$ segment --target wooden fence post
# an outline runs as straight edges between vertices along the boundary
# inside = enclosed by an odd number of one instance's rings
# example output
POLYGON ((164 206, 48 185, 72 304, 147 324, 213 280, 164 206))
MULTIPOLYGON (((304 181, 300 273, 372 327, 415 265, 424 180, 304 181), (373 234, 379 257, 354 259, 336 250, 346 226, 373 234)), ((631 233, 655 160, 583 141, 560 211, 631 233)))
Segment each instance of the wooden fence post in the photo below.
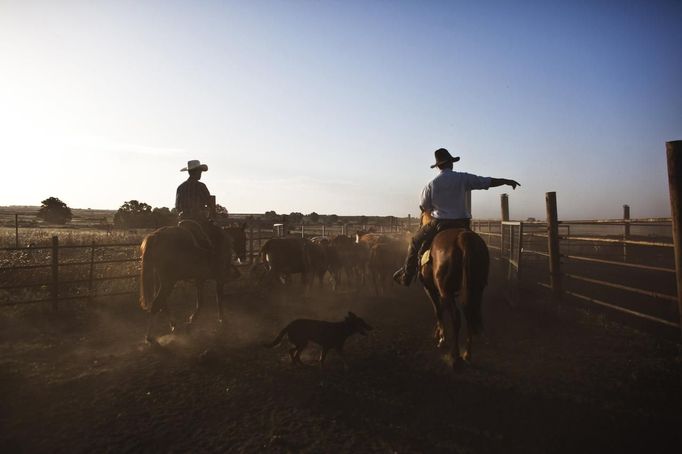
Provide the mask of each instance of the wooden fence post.
POLYGON ((675 260, 677 295, 681 334, 682 334, 682 140, 666 142, 666 147, 668 174, 672 219, 675 260))
POLYGON ((89 269, 88 293, 88 301, 89 305, 92 305, 94 299, 93 288, 94 265, 95 249, 95 241, 93 240, 91 244, 91 253, 89 269))
POLYGON ((509 207, 508 194, 501 194, 500 198, 501 206, 501 211, 500 234, 500 257, 503 257, 505 253, 505 226, 502 222, 509 221, 509 207))
POLYGON ((52 306, 54 311, 58 311, 59 284, 58 268, 59 266, 59 242, 57 236, 53 236, 52 239, 52 264, 51 262, 52 280, 51 292, 52 306))
POLYGON ((326 237, 326 228, 325 224, 322 224, 322 236, 325 237, 326 237))
POLYGON ((301 230, 300 228, 301 234, 301 238, 305 238, 304 225, 305 224, 301 224, 301 230))
POLYGON ((560 248, 559 244, 558 219, 557 209, 556 192, 546 192, 546 199, 548 242, 549 264, 550 283, 555 300, 560 300, 562 295, 562 283, 560 267, 560 248))
POLYGON ((15 247, 18 248, 19 248, 19 235, 18 218, 18 214, 15 214, 15 247))
POLYGON ((501 194, 501 215, 502 221, 509 221, 509 205, 508 194, 501 194))

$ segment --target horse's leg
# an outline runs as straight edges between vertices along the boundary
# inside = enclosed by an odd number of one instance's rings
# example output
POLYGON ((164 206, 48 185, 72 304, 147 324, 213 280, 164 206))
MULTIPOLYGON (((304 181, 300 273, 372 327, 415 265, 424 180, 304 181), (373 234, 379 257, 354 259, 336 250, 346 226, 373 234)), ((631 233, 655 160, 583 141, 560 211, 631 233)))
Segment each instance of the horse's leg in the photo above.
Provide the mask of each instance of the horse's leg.
POLYGON ((204 285, 205 281, 202 279, 196 279, 197 298, 196 305, 195 309, 189 318, 187 326, 189 328, 196 320, 201 310, 202 304, 204 297, 204 285))
POLYGON ((459 341, 459 336, 461 325, 461 316, 454 297, 451 296, 446 299, 444 297, 444 304, 449 313, 452 320, 453 330, 453 338, 451 351, 451 355, 453 362, 453 369, 459 369, 462 365, 462 357, 460 356, 459 341))
POLYGON ((216 300, 218 312, 218 323, 222 325, 223 321, 223 304, 222 306, 224 295, 223 293, 224 289, 224 282, 220 281, 216 281, 216 300))
POLYGON ((162 281, 158 292, 150 306, 150 315, 145 340, 150 343, 154 343, 157 341, 151 335, 153 325, 158 313, 166 306, 166 300, 172 291, 173 285, 172 283, 163 283, 162 281))
POLYGON ((436 325, 434 331, 434 339, 438 348, 441 348, 445 346, 446 339, 445 338, 445 332, 443 324, 442 306, 440 301, 440 297, 437 292, 424 285, 425 294, 426 293, 433 306, 436 319, 436 325))

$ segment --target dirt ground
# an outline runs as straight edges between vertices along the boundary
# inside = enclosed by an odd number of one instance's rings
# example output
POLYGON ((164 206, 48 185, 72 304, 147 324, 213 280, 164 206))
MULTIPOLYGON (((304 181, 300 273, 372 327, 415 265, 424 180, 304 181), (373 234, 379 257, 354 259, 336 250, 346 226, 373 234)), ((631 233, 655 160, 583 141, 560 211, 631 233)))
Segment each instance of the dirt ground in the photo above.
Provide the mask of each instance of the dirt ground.
MULTIPOLYGON (((513 309, 494 287, 487 291, 484 309, 485 333, 475 340, 472 364, 455 373, 431 340, 434 319, 431 308, 418 284, 409 289, 395 288, 390 296, 377 297, 355 292, 317 292, 306 298, 287 293, 265 298, 251 291, 229 297, 225 327, 216 330, 214 306, 209 304, 191 335, 162 336, 158 348, 142 342, 146 319, 134 300, 104 303, 96 309, 65 309, 57 315, 33 311, 4 315, 0 321, 0 446, 3 452, 539 452, 678 452, 682 437, 682 355, 679 343, 568 311, 543 310, 541 304, 524 304, 513 309), (354 336, 347 342, 348 371, 331 352, 324 369, 291 366, 285 347, 263 348, 289 320, 301 317, 339 320, 351 309, 375 328, 368 337, 354 336)), ((191 291, 181 291, 174 297, 178 313, 187 314, 191 291)), ((313 365, 316 353, 312 348, 303 360, 313 365)), ((167 332, 165 323, 158 324, 159 335, 167 332)))

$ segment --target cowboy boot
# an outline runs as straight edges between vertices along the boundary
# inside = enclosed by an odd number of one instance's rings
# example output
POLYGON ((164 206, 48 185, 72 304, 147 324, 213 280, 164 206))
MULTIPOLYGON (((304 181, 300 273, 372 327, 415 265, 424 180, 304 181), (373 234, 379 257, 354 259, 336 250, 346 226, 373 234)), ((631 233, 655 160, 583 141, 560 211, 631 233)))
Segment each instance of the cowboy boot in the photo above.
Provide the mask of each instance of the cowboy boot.
POLYGON ((408 255, 405 262, 404 266, 399 269, 393 274, 393 278, 395 282, 403 286, 408 287, 414 278, 417 270, 417 260, 418 258, 417 249, 414 244, 411 244, 408 250, 408 255))

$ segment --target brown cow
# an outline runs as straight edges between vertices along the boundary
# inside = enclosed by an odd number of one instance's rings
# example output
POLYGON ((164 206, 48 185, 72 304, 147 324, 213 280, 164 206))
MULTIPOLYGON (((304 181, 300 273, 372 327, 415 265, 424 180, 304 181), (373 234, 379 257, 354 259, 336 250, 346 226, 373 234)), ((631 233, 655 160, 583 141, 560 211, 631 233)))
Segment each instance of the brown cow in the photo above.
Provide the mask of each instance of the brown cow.
POLYGON ((363 276, 363 270, 366 265, 368 253, 367 249, 355 243, 352 238, 345 235, 339 235, 332 238, 331 242, 334 252, 337 285, 341 285, 341 272, 343 271, 350 286, 352 282, 359 283, 363 276))
POLYGON ((358 231, 356 235, 357 244, 366 251, 365 262, 363 268, 365 276, 364 282, 371 280, 376 295, 380 295, 385 293, 387 286, 388 279, 392 274, 392 270, 396 265, 399 266, 402 261, 406 246, 403 240, 384 234, 371 233, 358 231))
POLYGON ((403 259, 405 248, 401 241, 391 238, 386 238, 385 240, 377 242, 370 248, 369 258, 367 265, 368 273, 372 280, 374 290, 376 295, 381 295, 385 294, 388 284, 395 268, 400 265, 403 259))

